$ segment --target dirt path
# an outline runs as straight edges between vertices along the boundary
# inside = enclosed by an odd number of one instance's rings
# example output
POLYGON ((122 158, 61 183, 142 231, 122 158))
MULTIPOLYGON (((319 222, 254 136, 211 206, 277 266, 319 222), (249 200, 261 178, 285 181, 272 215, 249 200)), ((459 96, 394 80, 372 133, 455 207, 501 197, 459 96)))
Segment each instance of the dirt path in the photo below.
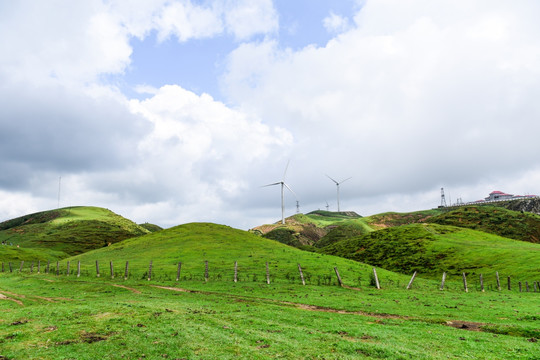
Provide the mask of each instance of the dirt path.
POLYGON ((22 301, 15 299, 9 297, 1 293, 0 294, 0 300, 7 300, 15 302, 20 305, 23 306, 25 305, 22 302, 22 301))
POLYGON ((140 291, 136 289, 132 288, 122 285, 116 284, 112 284, 112 286, 120 288, 126 289, 136 294, 141 294, 141 291, 140 291))

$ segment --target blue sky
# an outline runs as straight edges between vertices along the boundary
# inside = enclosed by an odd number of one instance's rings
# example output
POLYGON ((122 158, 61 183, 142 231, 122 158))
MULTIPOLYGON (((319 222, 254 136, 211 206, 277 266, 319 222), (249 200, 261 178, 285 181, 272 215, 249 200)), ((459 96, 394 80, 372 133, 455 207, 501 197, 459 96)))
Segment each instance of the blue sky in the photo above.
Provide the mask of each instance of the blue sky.
POLYGON ((285 180, 297 195, 285 194, 286 215, 295 214, 298 199, 301 213, 326 208, 337 210, 336 186, 325 174, 337 179, 352 178, 340 186, 340 208, 366 215, 382 212, 429 209, 440 204, 440 188, 444 186, 447 199, 479 200, 494 190, 515 194, 540 194, 539 123, 540 71, 540 3, 493 0, 417 0, 297 1, 275 0, 84 0, 0 2, 0 138, 0 221, 58 206, 58 178, 63 177, 60 206, 87 205, 106 207, 137 222, 150 222, 166 227, 193 221, 215 222, 245 229, 279 220, 282 213, 278 188, 260 186, 281 180, 286 163, 290 162, 285 180))

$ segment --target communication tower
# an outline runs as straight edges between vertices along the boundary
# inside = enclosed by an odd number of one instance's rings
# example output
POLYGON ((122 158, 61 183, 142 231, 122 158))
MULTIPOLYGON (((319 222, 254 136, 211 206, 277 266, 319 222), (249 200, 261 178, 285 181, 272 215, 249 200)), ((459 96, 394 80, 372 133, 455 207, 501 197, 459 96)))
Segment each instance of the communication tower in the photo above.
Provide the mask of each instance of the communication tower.
POLYGON ((445 207, 447 206, 445 198, 444 189, 445 188, 441 188, 441 205, 438 207, 445 207))

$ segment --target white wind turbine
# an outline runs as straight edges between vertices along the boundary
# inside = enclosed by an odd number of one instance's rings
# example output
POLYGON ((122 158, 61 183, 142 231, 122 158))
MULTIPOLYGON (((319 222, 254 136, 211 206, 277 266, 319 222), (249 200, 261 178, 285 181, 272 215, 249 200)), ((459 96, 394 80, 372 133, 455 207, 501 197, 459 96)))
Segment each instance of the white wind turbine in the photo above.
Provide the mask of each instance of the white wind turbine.
POLYGON ((262 187, 265 187, 277 185, 281 185, 281 200, 282 220, 282 224, 285 224, 284 211, 284 187, 286 187, 295 197, 296 199, 296 195, 292 190, 284 181, 285 177, 289 164, 289 162, 288 162, 283 175, 282 180, 278 182, 265 185, 262 187))
POLYGON ((347 178, 339 182, 335 180, 328 175, 325 175, 330 179, 336 184, 337 188, 337 209, 339 213, 340 211, 339 193, 339 185, 348 180, 352 178, 352 177, 347 178))

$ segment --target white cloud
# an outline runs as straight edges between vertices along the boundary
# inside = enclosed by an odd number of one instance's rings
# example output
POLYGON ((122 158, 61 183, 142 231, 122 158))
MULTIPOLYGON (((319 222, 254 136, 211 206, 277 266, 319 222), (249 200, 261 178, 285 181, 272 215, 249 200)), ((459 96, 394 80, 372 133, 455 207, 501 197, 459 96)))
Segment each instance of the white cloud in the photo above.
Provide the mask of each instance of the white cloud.
POLYGON ((323 25, 328 32, 333 33, 340 33, 349 30, 350 26, 348 18, 341 16, 331 12, 330 15, 323 19, 323 25))
POLYGON ((271 0, 226 0, 224 3, 225 8, 224 15, 226 25, 229 32, 233 33, 235 37, 241 40, 249 38, 257 34, 263 34, 276 32, 278 28, 278 16, 274 8, 271 0))

